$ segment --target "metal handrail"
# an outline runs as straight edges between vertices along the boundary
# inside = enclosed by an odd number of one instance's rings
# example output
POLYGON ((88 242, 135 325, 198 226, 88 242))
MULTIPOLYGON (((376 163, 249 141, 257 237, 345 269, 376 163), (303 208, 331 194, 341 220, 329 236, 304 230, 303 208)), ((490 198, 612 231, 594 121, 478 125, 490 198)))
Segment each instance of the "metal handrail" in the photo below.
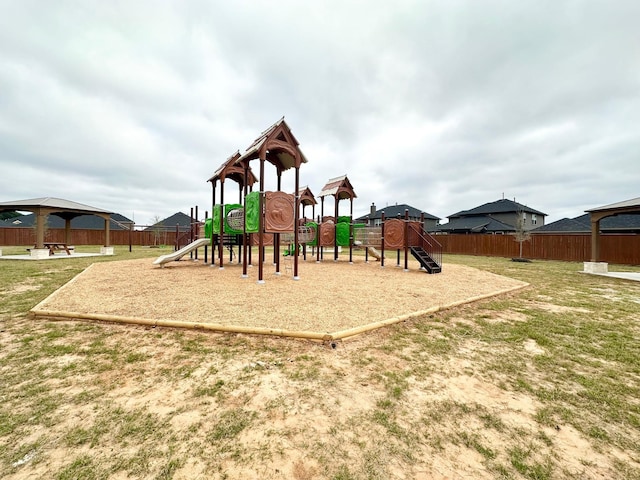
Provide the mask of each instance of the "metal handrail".
POLYGON ((410 223, 409 226, 410 231, 409 240, 409 247, 413 247, 415 246, 423 248, 427 253, 439 267, 442 267, 442 255, 443 247, 436 239, 422 228, 420 230, 414 223, 410 223))

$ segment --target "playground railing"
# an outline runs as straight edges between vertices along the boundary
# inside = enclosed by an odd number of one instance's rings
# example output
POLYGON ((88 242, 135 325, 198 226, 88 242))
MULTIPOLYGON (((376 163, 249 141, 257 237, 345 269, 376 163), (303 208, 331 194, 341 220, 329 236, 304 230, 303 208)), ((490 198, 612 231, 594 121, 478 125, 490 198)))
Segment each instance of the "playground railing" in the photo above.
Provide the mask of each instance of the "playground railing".
POLYGON ((438 266, 442 267, 442 257, 443 247, 434 237, 424 230, 422 224, 409 223, 408 232, 408 247, 420 247, 427 252, 427 253, 438 266))

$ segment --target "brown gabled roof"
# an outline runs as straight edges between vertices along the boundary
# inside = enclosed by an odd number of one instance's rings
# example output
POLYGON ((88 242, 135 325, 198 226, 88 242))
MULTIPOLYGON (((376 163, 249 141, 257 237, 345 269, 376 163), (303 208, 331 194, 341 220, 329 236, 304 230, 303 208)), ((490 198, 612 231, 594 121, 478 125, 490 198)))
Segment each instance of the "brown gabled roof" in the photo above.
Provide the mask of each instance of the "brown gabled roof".
POLYGON ((307 159, 299 148, 299 144, 286 123, 283 116, 280 120, 261 133, 247 149, 235 162, 237 164, 262 157, 274 165, 282 171, 287 170, 293 167, 298 167, 303 163, 307 163, 307 159))
POLYGON ((343 199, 357 198, 352 186, 346 175, 330 179, 320 192, 319 197, 323 197, 329 195, 335 196, 338 200, 343 199))
POLYGON ((313 194, 308 186, 304 186, 299 189, 298 194, 300 201, 301 205, 315 205, 318 203, 315 199, 313 194))
MULTIPOLYGON (((238 150, 231 156, 217 169, 212 177, 207 182, 224 181, 227 177, 237 182, 243 188, 245 184, 245 175, 243 163, 237 164, 235 163, 241 156, 238 150)), ((250 166, 248 168, 248 174, 247 185, 251 186, 257 182, 256 176, 252 173, 250 166)))

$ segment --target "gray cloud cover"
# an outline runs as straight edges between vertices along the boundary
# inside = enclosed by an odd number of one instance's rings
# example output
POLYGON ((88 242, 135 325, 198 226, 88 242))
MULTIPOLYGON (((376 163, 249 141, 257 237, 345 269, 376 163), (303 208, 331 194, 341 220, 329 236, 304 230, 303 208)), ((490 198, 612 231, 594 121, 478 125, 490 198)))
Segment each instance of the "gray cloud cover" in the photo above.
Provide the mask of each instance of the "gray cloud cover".
MULTIPOLYGON (((317 193, 329 178, 347 173, 356 191, 355 215, 366 214, 370 205, 407 203, 440 217, 506 196, 549 214, 548 221, 580 215, 585 209, 640 196, 640 28, 640 4, 634 0, 606 2, 584 1, 274 1, 102 2, 90 1, 0 1, 0 202, 42 196, 56 196, 115 211, 142 223, 196 206, 210 211, 211 189, 206 180, 234 151, 245 149, 260 132, 284 115, 310 162, 301 168, 301 181, 317 193)), ((293 190, 293 173, 285 172, 282 188, 293 190)))

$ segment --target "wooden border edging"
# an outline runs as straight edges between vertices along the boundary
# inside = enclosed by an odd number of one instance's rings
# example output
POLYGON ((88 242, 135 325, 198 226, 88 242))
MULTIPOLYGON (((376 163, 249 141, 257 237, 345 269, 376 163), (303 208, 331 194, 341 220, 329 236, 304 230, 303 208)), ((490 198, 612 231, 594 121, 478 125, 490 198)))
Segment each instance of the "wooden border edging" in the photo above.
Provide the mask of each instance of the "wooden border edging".
POLYGON ((29 312, 36 317, 59 319, 69 319, 92 320, 123 324, 141 325, 155 327, 183 328, 188 329, 213 331, 225 333, 235 333, 277 336, 320 341, 340 340, 397 323, 421 316, 452 308, 461 305, 474 302, 495 296, 516 291, 527 287, 531 284, 525 284, 498 291, 469 298, 441 306, 437 306, 424 310, 410 313, 373 323, 331 333, 323 333, 304 331, 291 331, 282 329, 254 327, 230 326, 210 323, 190 322, 171 320, 159 320, 104 314, 97 314, 43 310, 38 308, 46 299, 41 302, 29 312))
POLYGON ((332 333, 332 339, 343 339, 379 328, 397 323, 428 314, 452 308, 461 305, 476 302, 488 298, 499 295, 516 291, 528 287, 530 283, 525 284, 494 292, 450 303, 442 306, 438 306, 425 310, 411 313, 367 325, 332 333))
POLYGON ((281 329, 253 327, 229 326, 218 324, 169 320, 159 320, 103 314, 93 314, 87 313, 41 310, 34 309, 30 311, 34 316, 56 319, 69 319, 94 320, 115 323, 165 327, 215 331, 227 333, 239 333, 278 336, 317 340, 332 340, 331 335, 322 333, 301 331, 290 331, 281 329))

